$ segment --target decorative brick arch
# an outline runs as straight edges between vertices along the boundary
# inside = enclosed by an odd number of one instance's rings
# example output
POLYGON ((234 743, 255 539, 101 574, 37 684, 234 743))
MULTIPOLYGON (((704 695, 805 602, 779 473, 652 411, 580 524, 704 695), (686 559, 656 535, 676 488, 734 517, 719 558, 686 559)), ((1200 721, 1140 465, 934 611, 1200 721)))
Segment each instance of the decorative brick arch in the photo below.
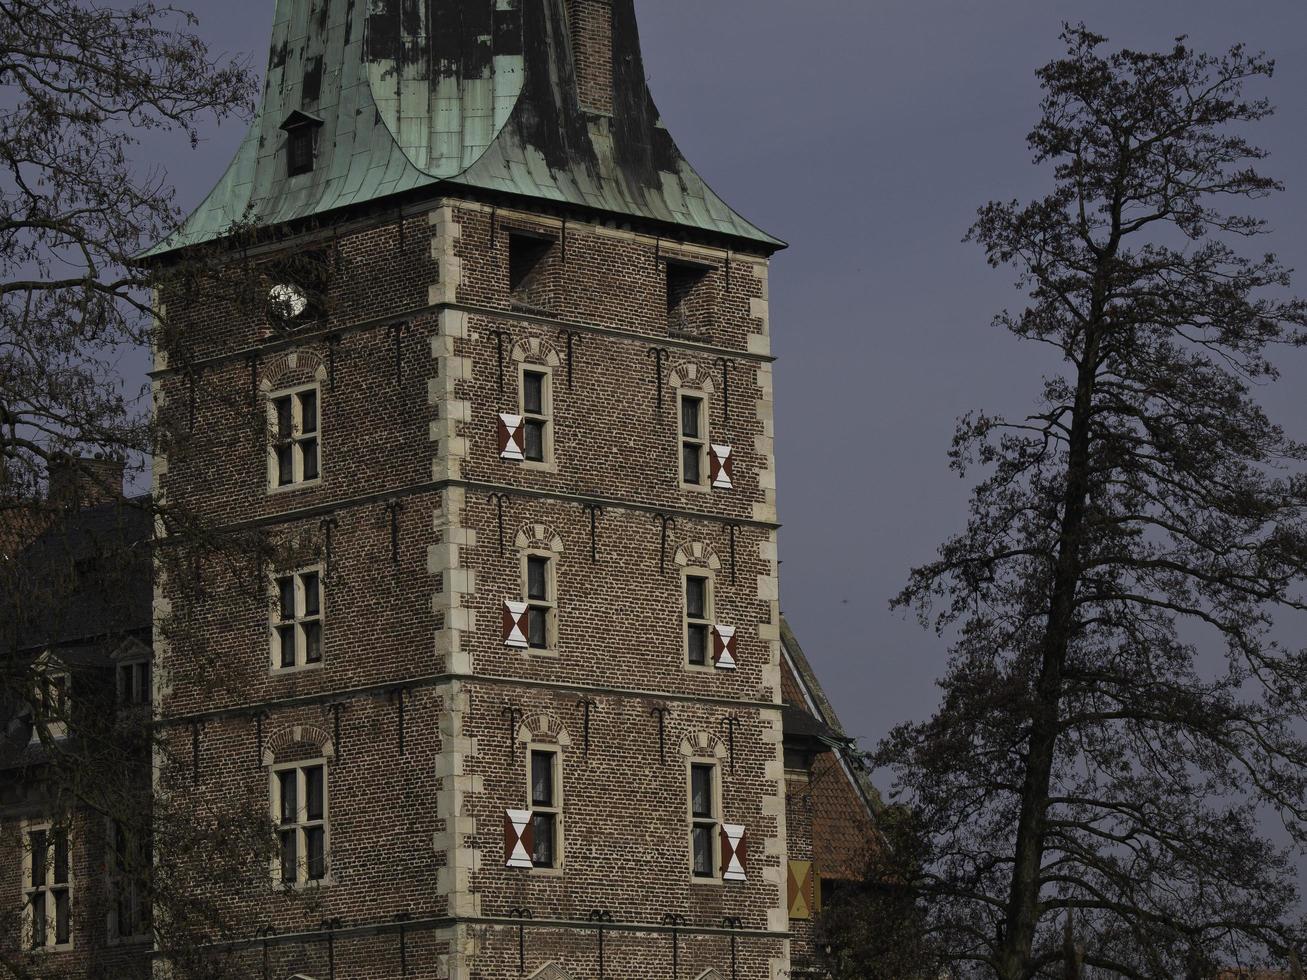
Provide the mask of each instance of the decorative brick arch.
POLYGON ((266 740, 263 747, 262 761, 265 766, 271 766, 280 761, 289 761, 285 757, 290 755, 289 750, 298 746, 311 746, 316 750, 316 754, 330 761, 334 759, 334 744, 330 735, 324 730, 315 726, 298 725, 280 730, 266 740))
POLYGON ((696 977, 695 980, 724 980, 723 975, 715 969, 708 969, 696 977))
POLYGON ((562 362, 559 352, 553 345, 539 337, 529 337, 514 344, 511 352, 511 356, 514 363, 532 363, 541 364, 556 368, 560 366, 562 362))
POLYGON ((574 980, 574 976, 557 963, 555 962, 546 965, 530 976, 529 980, 574 980))
POLYGON ((265 394, 275 390, 318 382, 325 382, 328 378, 328 370, 321 355, 309 350, 302 349, 284 352, 268 362, 261 372, 260 388, 265 394))
POLYGON ((517 731, 518 742, 522 744, 537 743, 555 743, 564 748, 571 746, 572 741, 561 719, 548 711, 525 716, 517 731))
POLYGON ((684 758, 711 757, 720 760, 726 759, 728 755, 728 748, 722 739, 715 734, 701 731, 688 734, 683 738, 680 744, 680 753, 684 758))
POLYGON ((714 571, 720 571, 722 567, 720 558, 711 546, 703 542, 689 542, 677 548, 674 558, 676 565, 681 568, 692 567, 708 568, 714 571))
POLYGON ((518 531, 515 540, 515 546, 520 550, 539 550, 552 552, 561 555, 564 551, 563 539, 554 529, 547 525, 541 524, 531 524, 523 527, 518 531))
POLYGON ((694 362, 682 362, 673 366, 669 373, 669 379, 671 386, 675 389, 685 388, 698 390, 711 395, 714 391, 714 379, 711 371, 701 367, 694 362))

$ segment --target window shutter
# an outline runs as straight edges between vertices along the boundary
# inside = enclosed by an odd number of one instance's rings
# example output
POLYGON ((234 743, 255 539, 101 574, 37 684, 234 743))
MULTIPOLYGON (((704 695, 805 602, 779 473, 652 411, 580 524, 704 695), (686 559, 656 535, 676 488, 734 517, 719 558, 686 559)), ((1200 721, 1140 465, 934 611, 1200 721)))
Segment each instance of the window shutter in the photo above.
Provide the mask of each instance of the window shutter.
POLYGON ((788 870, 788 892, 789 918, 799 920, 809 920, 817 910, 814 894, 816 877, 811 862, 803 861, 789 861, 788 870))
POLYGON ((529 869, 533 867, 532 854, 534 849, 532 815, 529 810, 506 810, 504 826, 505 866, 512 868, 524 868, 529 869))
POLYGON ((710 478, 711 486, 716 489, 733 489, 733 471, 734 467, 733 452, 731 445, 710 445, 710 478))
POLYGON ((524 649, 529 646, 526 634, 528 613, 528 605, 524 602, 505 600, 503 608, 502 620, 503 638, 505 646, 524 649))
POLYGON ((525 461, 525 442, 523 421, 522 416, 504 413, 500 413, 498 421, 498 444, 500 457, 505 460, 516 461, 525 461))
POLYGON ((728 669, 733 670, 737 668, 736 653, 735 627, 720 625, 715 625, 712 630, 713 642, 713 663, 720 669, 728 669))
POLYGON ((722 877, 724 881, 747 881, 748 843, 746 828, 741 825, 722 824, 721 833, 722 877))

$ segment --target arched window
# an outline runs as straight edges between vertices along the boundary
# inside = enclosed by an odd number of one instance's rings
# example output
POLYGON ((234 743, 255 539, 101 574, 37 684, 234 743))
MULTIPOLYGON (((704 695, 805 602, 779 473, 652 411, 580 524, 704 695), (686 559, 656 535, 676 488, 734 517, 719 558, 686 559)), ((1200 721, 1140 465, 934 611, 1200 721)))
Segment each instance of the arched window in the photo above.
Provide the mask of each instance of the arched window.
POLYGON ((334 757, 334 748, 329 736, 322 730, 308 726, 296 726, 273 735, 264 748, 264 763, 269 767, 270 807, 278 838, 278 854, 274 864, 274 880, 287 887, 296 887, 324 882, 329 874, 329 763, 334 757))

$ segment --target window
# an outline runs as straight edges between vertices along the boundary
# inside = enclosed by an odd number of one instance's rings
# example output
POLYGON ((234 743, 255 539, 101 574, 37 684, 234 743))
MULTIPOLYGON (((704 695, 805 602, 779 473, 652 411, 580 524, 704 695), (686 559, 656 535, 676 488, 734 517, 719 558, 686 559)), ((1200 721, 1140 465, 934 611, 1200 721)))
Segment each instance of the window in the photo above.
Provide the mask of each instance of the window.
POLYGON ((279 128, 287 134, 286 152, 287 156, 287 176, 294 177, 314 170, 317 134, 324 122, 321 118, 296 109, 282 122, 279 128))
POLYGON ((314 168, 314 154, 316 138, 316 127, 305 125, 291 129, 288 133, 287 149, 288 175, 292 177, 311 172, 314 168))
POLYGON ((511 233, 509 237, 509 282, 510 298, 514 304, 542 308, 550 306, 551 273, 553 265, 554 239, 526 233, 511 233))
POLYGON ((555 750, 535 749, 530 752, 530 794, 533 841, 532 864, 538 868, 555 868, 559 866, 560 847, 559 816, 558 754, 555 750))
POLYGON ((151 684, 151 670, 149 661, 144 659, 122 662, 117 664, 117 698, 119 706, 124 708, 150 706, 152 697, 151 684))
POLYGON ((705 575, 687 574, 684 579, 685 599, 685 628, 687 660, 691 666, 709 666, 712 611, 712 581, 705 575))
POLYGON ((24 889, 27 912, 28 939, 31 949, 46 949, 70 946, 71 882, 70 842, 66 828, 54 824, 28 825, 25 831, 24 870, 24 889))
POLYGON ((671 332, 702 334, 708 329, 711 304, 708 287, 710 267, 683 262, 667 261, 666 266, 666 292, 668 327, 671 332))
POLYGON ((688 486, 704 486, 707 472, 706 457, 708 441, 707 434, 705 402, 702 397, 682 394, 680 400, 681 483, 688 486))
POLYGON ((551 557, 529 553, 526 557, 527 645, 529 649, 546 651, 551 649, 554 630, 555 589, 554 563, 551 557))
POLYGON ((151 851, 148 836, 126 826, 115 820, 109 824, 107 868, 109 872, 111 901, 110 916, 110 938, 121 940, 149 937, 151 930, 148 879, 151 863, 151 851))
POLYGON ((712 764, 694 763, 690 768, 691 859, 693 877, 698 878, 713 879, 717 877, 718 870, 717 853, 720 821, 718 816, 720 801, 717 786, 717 767, 712 764))
POLYGON ((293 885, 322 881, 326 876, 327 830, 327 810, 325 764, 318 762, 278 768, 273 774, 274 814, 279 834, 279 880, 284 884, 293 885))
POLYGON ((319 388, 315 385, 301 389, 279 393, 271 397, 269 402, 272 442, 269 459, 269 485, 275 489, 311 483, 320 479, 320 464, 319 388))
POLYGON ((540 369, 524 367, 521 375, 520 392, 521 403, 520 410, 524 431, 524 456, 526 461, 542 463, 549 461, 552 456, 552 434, 550 430, 550 421, 552 414, 552 398, 551 377, 549 373, 540 369))
POLYGON ((60 739, 66 737, 68 728, 70 676, 65 672, 46 663, 37 666, 34 696, 34 722, 30 741, 40 743, 42 730, 50 739, 60 739))
POLYGON ((290 669, 321 664, 322 658, 323 591, 321 569, 316 568, 279 576, 275 579, 276 597, 275 619, 272 628, 272 655, 274 669, 290 669))

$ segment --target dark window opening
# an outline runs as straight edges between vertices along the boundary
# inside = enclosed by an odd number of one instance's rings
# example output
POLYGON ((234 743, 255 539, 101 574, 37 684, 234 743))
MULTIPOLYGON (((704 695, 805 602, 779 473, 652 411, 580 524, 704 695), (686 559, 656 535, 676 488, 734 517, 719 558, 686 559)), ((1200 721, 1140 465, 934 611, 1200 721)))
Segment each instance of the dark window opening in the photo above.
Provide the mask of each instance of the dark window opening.
POLYGON ((545 462, 547 457, 547 434, 549 419, 547 393, 548 379, 546 373, 528 370, 522 374, 522 410, 525 440, 524 455, 528 462, 545 462))
POLYGON ((706 666, 708 661, 709 633, 710 626, 709 615, 708 581, 706 577, 688 576, 685 581, 686 598, 687 650, 689 663, 696 666, 706 666))
POLYGON ((554 239, 528 234, 514 233, 509 235, 509 283, 510 297, 513 304, 533 308, 547 309, 554 305, 554 289, 558 273, 554 239))
POLYGON ((531 787, 532 825, 534 841, 532 860, 534 866, 550 868, 556 867, 558 807, 556 783, 557 777, 556 753, 549 751, 532 751, 531 756, 531 787))
POLYGON ((682 484, 702 486, 705 481, 707 442, 705 437, 704 404, 703 399, 686 395, 681 398, 681 470, 682 484))
POLYGON ((305 125, 288 131, 287 153, 288 165, 288 176, 292 177, 311 172, 314 168, 314 163, 316 136, 316 127, 305 125))
POLYGON ((715 778, 715 766, 695 764, 691 768, 692 863, 694 877, 711 878, 716 877, 715 855, 718 829, 716 817, 715 778))
POLYGON ((666 305, 669 331, 701 336, 710 330, 715 301, 711 291, 711 267, 682 262, 668 261, 666 265, 666 305))
POLYGON ((549 618, 553 603, 552 601, 550 575, 550 562, 548 558, 532 555, 527 558, 528 644, 531 649, 549 650, 549 618))

